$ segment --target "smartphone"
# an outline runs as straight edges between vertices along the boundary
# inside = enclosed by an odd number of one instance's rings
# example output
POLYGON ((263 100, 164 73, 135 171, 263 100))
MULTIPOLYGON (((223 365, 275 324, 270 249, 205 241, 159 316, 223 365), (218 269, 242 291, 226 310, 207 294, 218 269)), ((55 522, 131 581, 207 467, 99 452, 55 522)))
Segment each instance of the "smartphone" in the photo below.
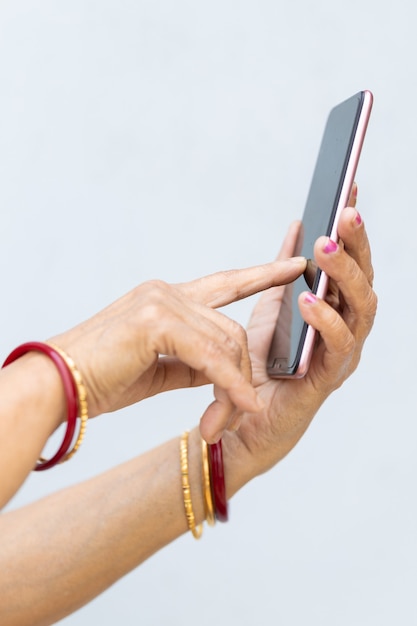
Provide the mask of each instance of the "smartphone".
POLYGON ((304 290, 310 290, 320 298, 325 298, 329 279, 314 263, 313 247, 317 238, 324 234, 337 241, 338 222, 341 212, 348 202, 355 176, 373 102, 373 94, 369 91, 361 91, 333 108, 328 116, 308 195, 298 239, 292 256, 304 256, 308 261, 307 271, 294 282, 284 287, 284 294, 270 348, 267 364, 268 375, 272 378, 290 377, 301 378, 307 373, 315 342, 315 330, 305 323, 301 316, 298 305, 298 297, 304 290))

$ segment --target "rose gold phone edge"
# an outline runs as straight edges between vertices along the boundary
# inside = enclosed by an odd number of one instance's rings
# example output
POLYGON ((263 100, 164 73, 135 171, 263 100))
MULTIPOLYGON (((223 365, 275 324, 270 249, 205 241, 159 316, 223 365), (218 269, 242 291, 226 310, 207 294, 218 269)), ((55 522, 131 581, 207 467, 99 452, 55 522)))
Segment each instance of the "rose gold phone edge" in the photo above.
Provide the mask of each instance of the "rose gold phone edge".
MULTIPOLYGON (((347 167, 345 176, 330 235, 330 238, 336 241, 339 239, 337 229, 340 216, 343 209, 347 206, 354 181, 365 136, 373 104, 373 94, 368 90, 363 90, 363 102, 347 167)), ((315 344, 316 330, 309 325, 308 326, 297 370, 293 373, 283 374, 274 376, 278 378, 298 379, 304 377, 308 370, 311 360, 315 344)), ((324 298, 327 292, 329 277, 323 272, 321 272, 317 288, 316 295, 320 298, 324 298)))

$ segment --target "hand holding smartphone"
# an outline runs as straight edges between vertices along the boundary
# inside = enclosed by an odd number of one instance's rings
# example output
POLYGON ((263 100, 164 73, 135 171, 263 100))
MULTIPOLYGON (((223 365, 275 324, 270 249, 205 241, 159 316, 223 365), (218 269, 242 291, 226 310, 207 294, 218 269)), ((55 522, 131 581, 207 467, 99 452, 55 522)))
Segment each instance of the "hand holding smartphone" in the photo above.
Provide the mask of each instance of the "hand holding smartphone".
POLYGON ((306 204, 299 235, 292 256, 304 256, 308 261, 307 271, 293 283, 285 287, 283 299, 271 343, 267 365, 268 375, 273 378, 288 377, 301 378, 307 373, 315 341, 315 330, 304 322, 299 311, 298 296, 308 288, 321 299, 326 296, 328 281, 327 275, 315 266, 313 249, 316 239, 323 234, 337 242, 337 230, 340 214, 348 203, 373 103, 373 97, 371 91, 361 91, 335 107, 330 112, 325 128, 306 204))

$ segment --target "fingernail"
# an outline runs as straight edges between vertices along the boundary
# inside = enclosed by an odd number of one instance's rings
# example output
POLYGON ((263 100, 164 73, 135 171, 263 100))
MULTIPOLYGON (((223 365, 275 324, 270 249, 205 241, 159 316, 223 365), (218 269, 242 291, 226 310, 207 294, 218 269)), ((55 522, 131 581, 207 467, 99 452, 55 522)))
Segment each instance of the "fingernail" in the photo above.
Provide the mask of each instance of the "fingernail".
POLYGON ((336 252, 338 248, 338 244, 329 238, 326 244, 323 249, 324 252, 327 253, 332 253, 336 252))
POLYGON ((314 304, 317 302, 318 298, 312 293, 307 293, 304 297, 304 302, 307 304, 314 304))
POLYGON ((355 219, 355 221, 357 225, 361 225, 362 221, 362 219, 359 213, 357 212, 355 219))

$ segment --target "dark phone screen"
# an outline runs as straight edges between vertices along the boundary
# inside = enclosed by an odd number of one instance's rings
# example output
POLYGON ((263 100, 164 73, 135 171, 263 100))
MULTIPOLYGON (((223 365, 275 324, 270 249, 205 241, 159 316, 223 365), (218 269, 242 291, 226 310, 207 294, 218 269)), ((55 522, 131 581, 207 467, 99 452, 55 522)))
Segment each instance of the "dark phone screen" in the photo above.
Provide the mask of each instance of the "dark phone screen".
MULTIPOLYGON (((314 244, 320 235, 330 235, 337 208, 362 107, 364 94, 360 92, 332 109, 328 118, 317 160, 305 208, 299 237, 294 252, 294 256, 300 255, 312 260, 314 244)), ((307 330, 307 325, 302 319, 298 306, 298 296, 307 289, 316 290, 320 272, 311 261, 305 274, 286 287, 268 359, 268 368, 271 374, 291 374, 295 372, 299 363, 304 340, 307 330)))

